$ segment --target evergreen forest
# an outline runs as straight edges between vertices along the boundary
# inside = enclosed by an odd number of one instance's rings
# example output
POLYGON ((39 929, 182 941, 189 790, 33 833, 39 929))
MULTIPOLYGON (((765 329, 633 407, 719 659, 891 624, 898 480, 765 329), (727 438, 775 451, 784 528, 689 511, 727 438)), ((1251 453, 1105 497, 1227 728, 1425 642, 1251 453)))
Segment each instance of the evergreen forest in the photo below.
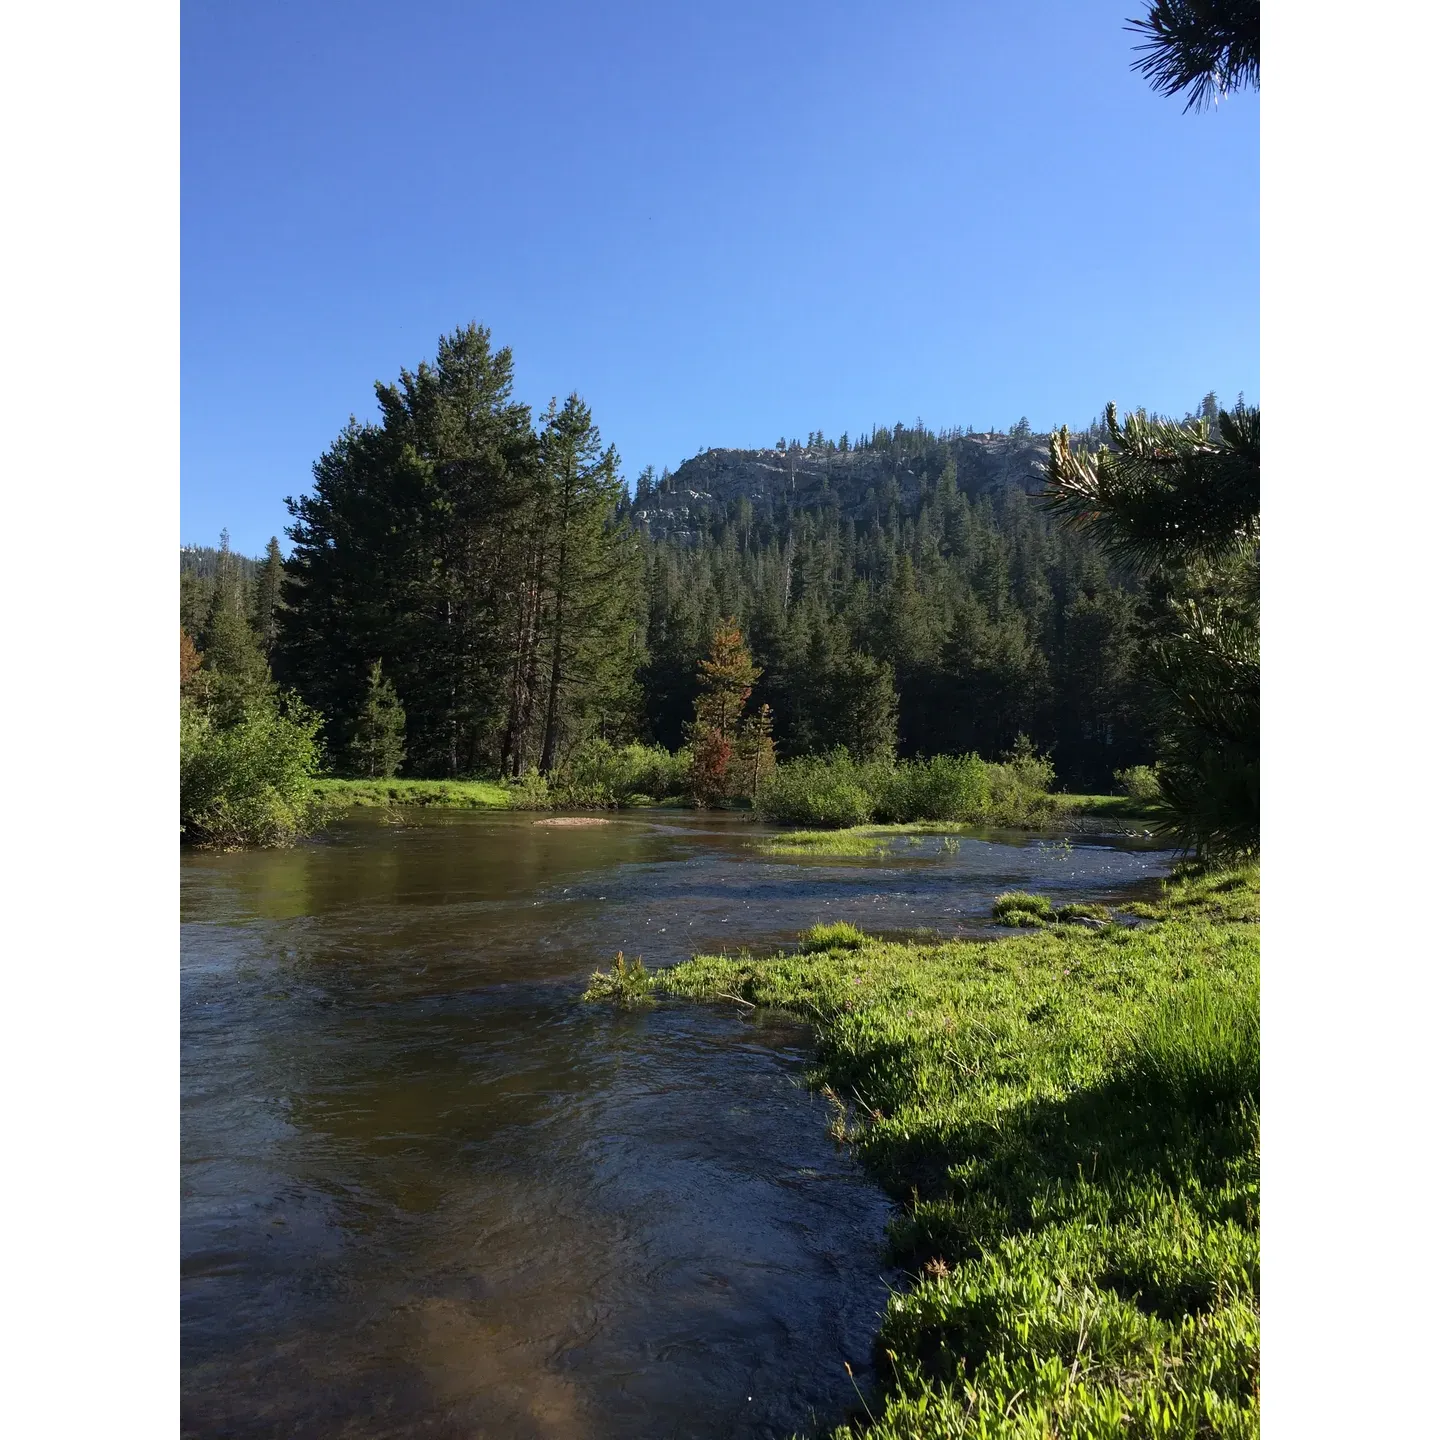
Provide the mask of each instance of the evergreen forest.
MULTIPOLYGON (((404 773, 418 777, 522 777, 531 766, 547 774, 588 738, 682 746, 700 693, 700 666, 722 621, 736 620, 755 664, 754 704, 768 706, 781 759, 845 749, 858 758, 970 753, 996 760, 1022 736, 1052 757, 1059 784, 1078 791, 1108 791, 1115 772, 1153 760, 1158 736, 1139 654, 1166 627, 1177 576, 1141 572, 1045 507, 1043 449, 1022 419, 1006 435, 947 432, 901 423, 835 442, 816 432, 765 451, 711 451, 660 477, 644 470, 630 492, 585 403, 576 395, 536 416, 512 395, 512 356, 475 325, 441 339, 436 358, 377 388, 379 422, 349 425, 316 464, 314 490, 291 501, 293 554, 283 561, 275 539, 260 562, 198 546, 182 550, 181 626, 201 654, 210 647, 218 589, 232 593, 278 683, 324 717, 323 742, 335 773, 372 774, 361 731, 373 727, 377 685, 405 715, 404 773)), ((1094 449, 1104 432, 1096 424, 1070 443, 1094 449)), ((1213 393, 1194 412, 1213 424, 1219 410, 1213 393)))

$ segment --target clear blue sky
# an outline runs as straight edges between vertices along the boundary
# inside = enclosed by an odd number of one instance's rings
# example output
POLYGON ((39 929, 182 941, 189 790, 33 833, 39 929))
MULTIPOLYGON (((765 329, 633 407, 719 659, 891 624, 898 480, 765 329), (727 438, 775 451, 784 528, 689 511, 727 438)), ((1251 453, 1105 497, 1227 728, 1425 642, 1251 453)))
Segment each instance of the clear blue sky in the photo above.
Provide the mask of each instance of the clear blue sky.
POLYGON ((646 464, 675 466, 701 449, 911 421, 992 427, 1088 422, 1106 402, 1183 413, 1209 389, 1258 399, 1258 97, 1247 93, 1199 116, 1155 94, 1129 68, 1134 38, 1122 28, 1141 0, 642 3, 370 3, 185 0, 182 12, 182 540, 211 543, 225 524, 237 549, 254 554, 287 522, 282 497, 308 488, 311 464, 352 415, 373 415, 373 382, 432 355, 439 334, 474 319, 515 350, 517 395, 536 407, 578 389, 631 478, 646 464))

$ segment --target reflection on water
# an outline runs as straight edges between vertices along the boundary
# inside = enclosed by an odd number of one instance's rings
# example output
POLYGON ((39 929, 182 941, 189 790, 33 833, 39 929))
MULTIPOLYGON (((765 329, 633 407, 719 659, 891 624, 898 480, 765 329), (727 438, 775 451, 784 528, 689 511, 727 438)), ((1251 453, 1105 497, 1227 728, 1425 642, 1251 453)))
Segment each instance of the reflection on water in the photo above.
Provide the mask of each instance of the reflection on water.
POLYGON ((633 1015, 576 1004, 587 973, 620 948, 662 965, 699 950, 777 944, 818 919, 850 918, 873 929, 973 930, 1000 889, 1025 886, 1095 895, 1155 873, 1158 854, 970 835, 948 850, 933 837, 874 860, 767 859, 749 848, 757 827, 725 818, 656 813, 581 830, 537 826, 525 815, 415 811, 403 826, 366 813, 292 852, 185 856, 182 863, 182 1409, 184 1434, 209 1437, 772 1436, 839 1416, 855 1399, 845 1361, 863 1378, 887 1280, 881 1253, 888 1203, 826 1135, 824 1107, 803 1088, 804 1033, 680 1003, 633 1015))

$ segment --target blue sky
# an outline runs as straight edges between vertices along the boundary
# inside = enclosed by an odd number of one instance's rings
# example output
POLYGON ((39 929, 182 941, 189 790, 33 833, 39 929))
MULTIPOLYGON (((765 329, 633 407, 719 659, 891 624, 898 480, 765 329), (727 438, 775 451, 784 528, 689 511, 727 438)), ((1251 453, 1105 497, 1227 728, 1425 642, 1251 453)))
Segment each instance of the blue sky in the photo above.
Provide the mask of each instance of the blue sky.
POLYGON ((1153 93, 1129 67, 1137 0, 1014 0, 1010 3, 566 3, 290 3, 187 0, 182 9, 182 538, 210 544, 225 524, 237 549, 254 554, 287 523, 283 497, 309 487, 311 464, 352 415, 373 415, 373 382, 432 355, 440 333, 475 319, 515 351, 518 396, 536 407, 578 389, 631 477, 716 445, 757 446, 819 428, 834 436, 898 420, 991 427, 1087 422, 1106 402, 1183 413, 1208 389, 1258 399, 1259 97, 1242 94, 1199 116, 1153 93))

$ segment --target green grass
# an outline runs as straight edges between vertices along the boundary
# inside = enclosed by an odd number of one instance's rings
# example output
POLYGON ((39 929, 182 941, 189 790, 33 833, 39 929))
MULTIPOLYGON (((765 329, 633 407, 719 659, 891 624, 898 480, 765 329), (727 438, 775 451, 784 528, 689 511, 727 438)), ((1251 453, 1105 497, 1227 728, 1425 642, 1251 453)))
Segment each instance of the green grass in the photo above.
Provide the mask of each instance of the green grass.
POLYGON ((1126 906, 1158 922, 1144 929, 1055 926, 985 942, 891 943, 873 939, 771 958, 703 956, 655 976, 654 988, 698 1000, 722 996, 791 1012, 811 1023, 818 1048, 813 1080, 833 1100, 839 1131, 902 1207, 890 1244, 912 1279, 891 1297, 877 1342, 881 1388, 841 1435, 878 1440, 978 1440, 982 1437, 1256 1437, 1258 1430, 1258 876, 1254 870, 1207 874, 1184 868, 1148 899, 1126 906))
POLYGON ((1110 909, 1103 904, 1088 902, 1078 902, 1064 905, 1056 913, 1056 919, 1063 923, 1075 923, 1089 921, 1108 923, 1113 919, 1110 909))
POLYGON ((474 809, 503 809, 512 806, 505 785, 494 781, 322 779, 314 782, 316 794, 341 804, 364 807, 403 805, 474 809))
POLYGON ((1054 809, 1046 811, 1032 808, 1023 814, 997 812, 978 820, 918 821, 891 824, 873 823, 830 829, 795 829, 755 840, 756 848, 773 855, 828 855, 860 858, 884 853, 890 840, 910 836, 934 835, 953 836, 968 829, 979 827, 1066 830, 1068 820, 1096 816, 1115 820, 1156 821, 1152 806, 1121 796, 1082 796, 1058 795, 1043 798, 1056 802, 1054 809))
POLYGON ((866 936, 859 928, 848 922, 841 921, 827 924, 816 924, 801 935, 801 953, 822 953, 833 950, 853 950, 861 948, 867 943, 866 936))
POLYGON ((992 907, 992 917, 1001 925, 1033 927, 1051 922, 1055 917, 1051 903, 1047 898, 1025 892, 1012 891, 998 895, 992 907))
POLYGON ((797 830, 763 838, 755 843, 757 848, 767 853, 783 855, 827 855, 857 857, 871 856, 880 852, 886 847, 884 837, 869 833, 877 827, 854 827, 841 830, 797 830))
POLYGON ((582 998, 588 1002, 609 1002, 625 1007, 647 1006, 654 1003, 655 976, 646 970, 640 957, 629 962, 621 951, 616 956, 611 969, 593 971, 590 983, 582 998))
POLYGON ((1057 794, 1050 798, 1055 802, 1056 820, 1061 823, 1069 816, 1091 816, 1119 820, 1123 819, 1153 822, 1159 819, 1160 809, 1154 802, 1137 800, 1125 795, 1081 795, 1057 794))

